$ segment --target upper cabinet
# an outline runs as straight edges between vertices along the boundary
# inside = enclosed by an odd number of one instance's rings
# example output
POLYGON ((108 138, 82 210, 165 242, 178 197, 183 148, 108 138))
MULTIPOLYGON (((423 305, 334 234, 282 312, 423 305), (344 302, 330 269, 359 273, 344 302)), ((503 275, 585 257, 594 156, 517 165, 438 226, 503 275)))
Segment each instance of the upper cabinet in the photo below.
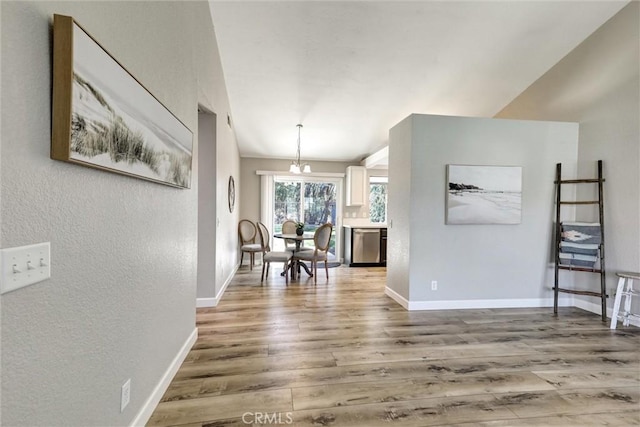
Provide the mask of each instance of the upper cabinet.
POLYGON ((365 167, 361 166, 348 166, 346 173, 346 206, 362 206, 366 204, 367 200, 367 172, 365 167))

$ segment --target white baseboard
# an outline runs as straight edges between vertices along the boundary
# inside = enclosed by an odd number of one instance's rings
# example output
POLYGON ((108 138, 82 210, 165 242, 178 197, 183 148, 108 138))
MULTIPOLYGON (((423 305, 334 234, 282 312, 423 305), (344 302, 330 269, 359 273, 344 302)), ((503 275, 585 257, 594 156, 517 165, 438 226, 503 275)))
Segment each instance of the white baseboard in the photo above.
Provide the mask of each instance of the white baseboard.
MULTIPOLYGON (((543 307, 554 307, 553 298, 534 298, 530 299, 490 299, 468 300, 421 301, 410 301, 408 310, 434 310, 457 309, 472 309, 495 308, 520 308, 543 307)), ((569 299, 559 299, 559 305, 563 307, 572 306, 570 297, 569 299)))
POLYGON ((213 307, 217 306, 217 305, 219 301, 217 297, 215 298, 197 298, 196 303, 196 307, 198 308, 213 307))
MULTIPOLYGON (((466 300, 424 301, 409 301, 401 295, 389 288, 385 286, 385 294, 409 311, 430 310, 465 309, 500 308, 520 308, 543 307, 553 307, 553 298, 515 299, 466 300)), ((600 315, 601 313, 601 307, 599 303, 594 303, 570 296, 566 297, 560 297, 558 306, 563 307, 575 307, 600 315)), ((631 317, 629 324, 640 327, 640 320, 631 317)), ((611 318, 612 307, 608 307, 607 313, 607 317, 611 318)))
MULTIPOLYGON (((582 309, 596 314, 601 316, 601 307, 600 303, 596 303, 583 300, 582 299, 574 298, 574 306, 582 309)), ((640 320, 634 318, 630 318, 630 324, 635 326, 640 327, 640 320)), ((613 307, 607 307, 607 318, 611 318, 613 307)), ((620 318, 617 324, 622 325, 620 318)))
MULTIPOLYGON (((574 298, 574 306, 582 309, 596 314, 601 315, 601 307, 600 303, 595 303, 587 301, 582 300, 577 298, 574 298)), ((607 310, 609 315, 608 317, 610 317, 610 312, 608 312, 612 309, 608 309, 610 310, 607 310)))
POLYGON ((385 294, 394 300, 403 307, 408 310, 409 308, 409 301, 401 295, 392 289, 388 287, 385 287, 385 294))
POLYGON ((198 331, 196 327, 189 336, 165 372, 149 397, 148 397, 143 406, 131 424, 132 427, 145 426, 171 382, 173 378, 185 359, 190 350, 196 342, 198 335, 198 331))
MULTIPOLYGON (((553 298, 510 299, 489 299, 467 300, 451 300, 429 301, 409 301, 405 298, 390 288, 386 287, 384 293, 393 299, 406 309, 410 311, 427 310, 467 309, 498 308, 519 308, 542 307, 553 307, 553 298)), ((566 307, 573 306, 573 297, 560 298, 559 302, 559 306, 566 307)))
POLYGON ((211 307, 216 307, 220 301, 226 289, 231 282, 240 266, 238 263, 235 267, 225 282, 220 290, 214 298, 197 298, 196 303, 196 308, 211 307))

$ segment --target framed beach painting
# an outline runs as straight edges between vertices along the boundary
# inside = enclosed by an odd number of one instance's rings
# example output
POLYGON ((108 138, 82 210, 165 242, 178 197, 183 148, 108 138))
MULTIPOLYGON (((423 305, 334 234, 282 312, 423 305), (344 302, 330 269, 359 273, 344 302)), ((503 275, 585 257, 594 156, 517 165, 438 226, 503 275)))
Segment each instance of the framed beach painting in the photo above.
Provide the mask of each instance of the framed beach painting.
POLYGON ((192 167, 193 133, 157 99, 70 16, 54 15, 53 94, 53 116, 51 158, 139 178, 180 188, 190 188, 192 167))
POLYGON ((487 166, 447 165, 446 224, 519 224, 521 220, 522 176, 522 167, 514 166, 487 166))

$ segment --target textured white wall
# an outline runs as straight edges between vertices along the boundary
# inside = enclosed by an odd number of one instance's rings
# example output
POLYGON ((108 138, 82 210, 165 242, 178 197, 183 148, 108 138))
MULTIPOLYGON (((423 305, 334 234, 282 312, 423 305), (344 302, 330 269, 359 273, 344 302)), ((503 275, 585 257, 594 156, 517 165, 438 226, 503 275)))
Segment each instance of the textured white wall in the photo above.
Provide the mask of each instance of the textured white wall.
POLYGON ((237 225, 239 221, 240 206, 238 190, 240 186, 238 179, 240 175, 240 160, 237 145, 228 143, 233 137, 233 130, 227 125, 226 120, 221 124, 219 114, 217 128, 218 140, 216 152, 217 164, 217 209, 219 222, 216 234, 216 295, 218 295, 234 273, 239 261, 238 252, 237 225), (234 177, 236 189, 236 205, 233 212, 229 212, 228 205, 228 183, 230 175, 234 177))
POLYGON ((409 116, 391 129, 389 133, 389 153, 387 219, 388 232, 387 247, 387 287, 407 300, 410 300, 410 283, 409 279, 410 265, 410 247, 412 243, 411 222, 411 211, 412 207, 411 194, 413 186, 411 165, 412 125, 412 117, 409 116))
MULTIPOLYGON (((216 209, 218 221, 216 231, 216 264, 215 295, 219 294, 225 284, 231 279, 239 260, 238 255, 237 226, 239 218, 239 192, 240 158, 233 128, 233 119, 230 115, 230 110, 225 82, 217 44, 208 3, 200 2, 208 5, 198 15, 194 17, 194 21, 206 21, 207 25, 196 25, 197 32, 194 37, 195 52, 194 56, 198 69, 199 92, 198 97, 199 103, 216 114, 216 209), (229 176, 233 176, 236 183, 236 207, 233 212, 229 212, 227 194, 229 176), (228 125, 227 119, 229 115, 232 125, 228 125)), ((186 5, 191 0, 185 0, 186 5)))
MULTIPOLYGON (((194 162, 192 190, 182 190, 49 159, 51 115, 51 26, 53 13, 71 15, 194 132, 197 128, 197 106, 199 102, 226 119, 228 105, 207 2, 79 2, 3 2, 1 11, 2 53, 2 107, 0 193, 2 198, 0 236, 3 248, 50 240, 52 253, 52 279, 2 296, 2 417, 5 425, 129 425, 195 327, 197 239, 198 163, 194 162), (120 414, 120 386, 131 377, 131 404, 120 414)), ((217 137, 227 148, 225 174, 238 172, 238 154, 233 134, 230 129, 217 137)), ((217 244, 234 246, 236 234, 223 230, 217 244)), ((233 264, 235 255, 233 251, 225 257, 233 264)))
MULTIPOLYGON (((2 425, 2 386, 1 388, 2 380, 2 371, 1 369, 2 363, 2 297, 0 294, 0 425, 2 425)), ((0 132, 0 248, 4 248, 3 243, 1 228, 2 224, 2 190, 2 175, 1 171, 2 161, 2 152, 1 148, 2 144, 2 133, 0 132)), ((3 97, 2 92, 2 85, 0 81, 0 111, 2 108, 2 101, 3 97)), ((4 46, 2 43, 2 33, 0 30, 0 46, 4 46)), ((1 65, 2 59, 0 57, 0 79, 2 74, 1 65)), ((2 13, 2 2, 0 2, 0 17, 2 13)), ((2 126, 2 119, 0 115, 0 131, 2 126)), ((0 47, 0 50, 5 50, 0 47)))
MULTIPOLYGON (((397 146, 394 131, 390 135, 390 195, 396 192, 399 184, 406 188, 406 175, 410 173, 410 200, 400 206, 410 206, 409 226, 400 228, 401 223, 396 219, 398 206, 394 206, 393 226, 388 243, 395 245, 395 240, 409 242, 409 281, 411 302, 430 301, 533 299, 549 298, 553 275, 549 265, 554 213, 553 206, 555 164, 561 162, 569 165, 569 173, 576 172, 578 124, 421 115, 411 115, 411 142, 408 148, 406 142, 397 146), (522 221, 520 225, 445 225, 446 164, 523 166, 522 221), (396 154, 398 147, 403 152, 402 158, 410 157, 410 162, 397 163, 396 154), (431 291, 431 280, 438 280, 438 291, 431 291), (399 175, 401 183, 395 182, 399 175)), ((407 137, 401 134, 400 142, 407 137)))
MULTIPOLYGON (((216 260, 215 295, 219 294, 224 286, 231 278, 239 262, 238 253, 237 226, 239 218, 239 192, 240 158, 235 137, 225 81, 208 2, 199 1, 202 6, 192 20, 201 24, 191 27, 196 29, 193 39, 194 57, 197 67, 198 83, 198 100, 200 104, 216 114, 216 210, 217 214, 216 241, 216 260), (233 176, 236 182, 236 207, 233 212, 229 212, 227 193, 229 175, 233 176), (232 124, 228 125, 228 116, 232 124)), ((192 2, 185 0, 186 5, 192 2)))
MULTIPOLYGON (((605 222, 607 284, 610 308, 613 304, 614 289, 617 283, 616 271, 640 271, 640 16, 640 2, 631 2, 498 114, 499 117, 544 120, 565 120, 579 122, 579 177, 596 177, 595 161, 602 158, 604 164, 605 222)), ((599 276, 575 272, 577 286, 587 289, 599 289, 599 276)), ((578 219, 594 219, 598 216, 593 209, 580 209, 578 219)), ((593 188, 581 187, 579 197, 585 199, 593 197, 593 188)), ((575 297, 592 304, 599 312, 599 300, 587 297, 575 297)), ((640 311, 640 301, 633 310, 640 311)))

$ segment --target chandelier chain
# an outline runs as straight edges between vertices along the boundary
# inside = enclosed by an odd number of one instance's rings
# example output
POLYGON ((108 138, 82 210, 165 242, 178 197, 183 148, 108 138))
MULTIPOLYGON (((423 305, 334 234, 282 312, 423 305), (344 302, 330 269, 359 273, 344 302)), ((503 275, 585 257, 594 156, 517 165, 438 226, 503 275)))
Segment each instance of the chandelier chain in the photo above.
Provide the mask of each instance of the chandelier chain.
POLYGON ((301 157, 301 128, 304 126, 301 124, 297 124, 298 130, 297 146, 296 157, 294 161, 292 161, 289 172, 296 174, 305 173, 310 173, 311 171, 310 165, 308 163, 302 164, 300 159, 301 157))

